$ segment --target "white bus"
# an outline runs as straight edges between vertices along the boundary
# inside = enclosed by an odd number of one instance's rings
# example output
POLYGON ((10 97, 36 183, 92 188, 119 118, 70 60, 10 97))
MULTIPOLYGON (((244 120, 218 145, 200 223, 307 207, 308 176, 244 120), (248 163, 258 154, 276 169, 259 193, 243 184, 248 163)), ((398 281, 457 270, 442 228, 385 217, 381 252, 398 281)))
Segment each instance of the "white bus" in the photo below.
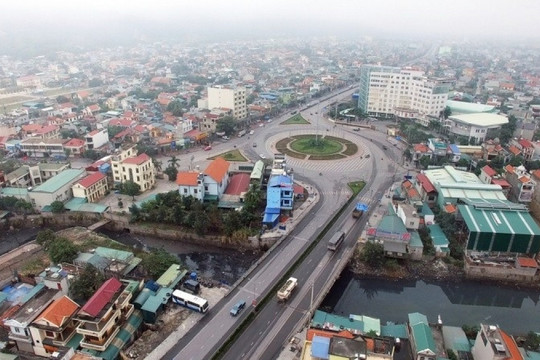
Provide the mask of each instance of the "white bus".
POLYGON ((172 299, 173 303, 186 307, 199 312, 204 313, 208 310, 209 305, 207 300, 191 294, 180 290, 175 290, 172 295, 172 299))
POLYGON ((339 247, 344 240, 345 238, 345 232, 343 231, 337 231, 330 240, 327 247, 329 250, 334 251, 339 247))

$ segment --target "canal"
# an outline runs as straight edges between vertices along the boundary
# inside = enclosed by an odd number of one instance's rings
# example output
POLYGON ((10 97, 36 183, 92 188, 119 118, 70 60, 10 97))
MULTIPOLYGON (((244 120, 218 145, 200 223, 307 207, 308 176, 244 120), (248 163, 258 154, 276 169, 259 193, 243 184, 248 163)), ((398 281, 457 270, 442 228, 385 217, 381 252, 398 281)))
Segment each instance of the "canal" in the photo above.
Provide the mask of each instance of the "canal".
POLYGON ((381 279, 355 277, 350 271, 345 270, 321 305, 320 309, 340 315, 346 316, 350 314, 365 315, 381 319, 381 325, 387 322, 406 323, 408 313, 417 312, 425 314, 430 322, 435 323, 439 314, 445 325, 455 326, 483 324, 497 324, 504 330, 512 334, 523 334, 529 331, 540 331, 538 316, 540 312, 540 290, 535 289, 513 288, 475 281, 451 282, 444 282, 417 280, 401 280, 397 281, 381 279))

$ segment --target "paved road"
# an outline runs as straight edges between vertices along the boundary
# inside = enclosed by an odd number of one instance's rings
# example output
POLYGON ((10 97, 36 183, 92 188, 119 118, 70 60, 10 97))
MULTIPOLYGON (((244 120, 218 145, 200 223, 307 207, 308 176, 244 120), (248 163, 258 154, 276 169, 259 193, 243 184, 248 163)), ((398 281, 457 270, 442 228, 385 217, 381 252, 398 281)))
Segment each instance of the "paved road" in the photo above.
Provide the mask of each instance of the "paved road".
MULTIPOLYGON (((361 231, 369 217, 367 213, 359 222, 352 220, 350 214, 354 205, 353 203, 326 236, 309 255, 292 276, 299 278, 299 286, 290 302, 285 306, 278 304, 274 298, 268 305, 259 311, 256 318, 244 332, 241 337, 241 341, 237 341, 228 351, 223 359, 275 359, 308 311, 311 298, 311 288, 313 283, 313 293, 316 298, 325 285, 332 277, 337 276, 337 259, 341 258, 344 253, 352 251, 361 231), (325 244, 337 229, 345 229, 349 234, 344 244, 336 254, 329 253, 325 244)), ((387 159, 392 154, 382 155, 383 151, 372 146, 373 158, 377 157, 377 161, 372 162, 372 170, 368 179, 368 184, 361 194, 362 200, 370 205, 372 210, 377 206, 384 192, 391 184, 396 171, 392 161, 387 159), (379 155, 385 160, 378 160, 379 155)), ((374 144, 383 145, 375 139, 374 144)), ((332 200, 331 196, 328 200, 332 200)))

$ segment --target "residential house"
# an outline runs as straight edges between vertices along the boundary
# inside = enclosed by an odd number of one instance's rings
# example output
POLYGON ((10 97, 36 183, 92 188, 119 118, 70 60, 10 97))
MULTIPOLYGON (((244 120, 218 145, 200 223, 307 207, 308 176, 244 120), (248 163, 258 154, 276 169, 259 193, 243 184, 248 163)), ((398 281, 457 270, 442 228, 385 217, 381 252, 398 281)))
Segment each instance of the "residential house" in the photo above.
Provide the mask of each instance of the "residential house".
POLYGON ((72 198, 72 192, 71 188, 74 183, 81 179, 86 175, 86 171, 83 169, 68 169, 51 178, 40 185, 32 189, 28 194, 33 204, 38 210, 42 210, 45 206, 49 205, 55 201, 61 201, 63 202, 72 198))
POLYGON ((410 230, 418 230, 420 226, 420 218, 415 207, 409 204, 398 204, 397 207, 397 212, 396 210, 397 215, 402 221, 406 228, 410 230))
POLYGON ((36 355, 46 357, 52 357, 54 353, 58 351, 60 347, 66 347, 76 334, 76 330, 77 323, 74 318, 79 308, 78 304, 73 301, 69 297, 64 295, 51 303, 31 324, 29 328, 33 341, 33 350, 36 355))
POLYGON ((447 151, 448 147, 446 143, 444 140, 436 138, 429 138, 428 141, 427 145, 429 149, 430 149, 434 156, 439 157, 446 157, 447 155, 447 151))
POLYGON ((492 179, 497 175, 497 172, 488 165, 485 165, 481 170, 480 175, 478 176, 481 182, 485 184, 490 184, 492 183, 492 179))
POLYGON ((532 201, 536 183, 531 177, 524 166, 514 167, 512 165, 508 165, 504 167, 505 172, 505 176, 506 180, 510 183, 511 187, 508 197, 510 201, 522 203, 529 203, 532 201))
POLYGON ((32 186, 36 186, 69 168, 69 164, 43 163, 39 163, 32 166, 24 165, 12 172, 6 175, 5 184, 8 186, 23 188, 27 188, 32 186))
POLYGON ((283 213, 289 213, 293 210, 294 195, 293 180, 291 176, 287 175, 285 171, 281 169, 282 175, 275 174, 268 179, 267 190, 267 203, 263 220, 263 224, 270 228, 276 227, 280 219, 280 215, 283 213))
POLYGON ((198 200, 203 202, 205 194, 204 176, 202 173, 194 172, 178 172, 176 182, 179 187, 178 190, 181 196, 192 196, 198 200))
POLYGON ((491 161, 494 157, 502 157, 506 163, 510 157, 509 152, 505 149, 498 143, 493 140, 487 140, 481 144, 482 150, 482 158, 487 161, 491 161))
POLYGON ((457 163, 461 158, 461 152, 459 148, 456 144, 449 144, 447 148, 447 156, 450 161, 454 163, 457 163))
POLYGON ((143 192, 150 189, 155 183, 155 172, 152 160, 149 156, 143 153, 135 157, 136 150, 133 145, 122 150, 118 149, 117 153, 113 155, 111 160, 113 179, 115 183, 122 183, 128 181, 132 181, 138 184, 143 192))
POLYGON ((526 139, 522 138, 519 139, 512 139, 510 143, 510 144, 518 149, 519 149, 519 154, 523 157, 525 161, 531 161, 535 152, 535 147, 532 142, 526 139))
POLYGON ((84 152, 85 148, 85 141, 80 139, 74 138, 73 138, 63 144, 65 154, 71 157, 77 156, 81 156, 84 152))
POLYGON ((415 144, 413 148, 412 160, 415 162, 419 161, 422 157, 426 156, 430 158, 431 159, 433 155, 432 151, 427 145, 423 144, 415 144))
POLYGON ((106 128, 102 129, 98 129, 90 132, 86 135, 86 149, 89 150, 98 149, 105 145, 109 142, 109 139, 108 132, 106 128))
POLYGON ((229 173, 230 163, 224 159, 220 157, 218 157, 211 162, 203 172, 204 178, 204 183, 205 191, 204 200, 209 201, 215 201, 219 200, 225 191, 229 182, 229 173))
POLYGON ((30 325, 51 303, 53 301, 60 296, 59 292, 55 290, 45 288, 43 285, 37 285, 32 292, 33 296, 12 314, 8 318, 4 320, 4 326, 9 327, 9 339, 15 342, 19 351, 30 353, 34 352, 32 334, 30 330, 30 325))
POLYGON ((75 331, 83 336, 80 346, 85 349, 104 352, 119 332, 121 327, 133 312, 134 307, 130 302, 133 293, 126 291, 126 285, 113 277, 106 281, 85 304, 76 315, 76 320, 80 321, 75 331))
POLYGON ((425 315, 418 313, 410 313, 408 316, 408 327, 409 337, 411 340, 411 346, 413 354, 413 359, 418 360, 434 360, 438 359, 437 350, 431 329, 430 330, 429 324, 425 315))
POLYGON ((106 195, 109 190, 107 178, 103 173, 99 172, 95 172, 79 180, 76 184, 72 186, 73 196, 80 198, 84 198, 91 203, 96 202, 106 195))
POLYGON ((472 354, 475 360, 525 360, 519 349, 514 338, 509 335, 498 327, 499 326, 481 324, 476 339, 472 348, 472 354))
POLYGON ((436 204, 437 198, 437 191, 434 186, 428 178, 423 173, 419 173, 416 177, 415 182, 415 187, 419 194, 422 202, 427 203, 428 207, 432 207, 436 204))

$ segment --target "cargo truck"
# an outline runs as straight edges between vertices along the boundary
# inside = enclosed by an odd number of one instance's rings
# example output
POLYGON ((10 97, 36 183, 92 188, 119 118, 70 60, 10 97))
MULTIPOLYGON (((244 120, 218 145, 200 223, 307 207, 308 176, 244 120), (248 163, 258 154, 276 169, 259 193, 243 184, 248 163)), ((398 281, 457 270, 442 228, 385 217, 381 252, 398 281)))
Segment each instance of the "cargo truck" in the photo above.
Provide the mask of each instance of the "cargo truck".
POLYGON ((368 208, 366 204, 362 203, 357 203, 355 209, 354 209, 352 214, 353 218, 360 218, 363 214, 368 208))
POLYGON ((283 302, 287 301, 290 297, 292 292, 297 285, 297 279, 292 277, 286 281, 286 283, 278 290, 277 295, 278 301, 283 302))

